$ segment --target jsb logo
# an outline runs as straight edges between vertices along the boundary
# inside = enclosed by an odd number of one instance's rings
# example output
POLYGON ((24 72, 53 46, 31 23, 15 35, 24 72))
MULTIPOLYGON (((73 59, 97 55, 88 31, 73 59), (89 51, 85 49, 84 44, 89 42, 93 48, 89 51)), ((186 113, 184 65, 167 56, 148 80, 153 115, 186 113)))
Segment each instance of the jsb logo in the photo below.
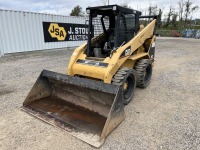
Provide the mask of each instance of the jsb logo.
POLYGON ((63 27, 59 27, 59 25, 55 23, 51 23, 49 27, 48 31, 50 34, 52 38, 57 38, 58 42, 59 41, 65 40, 67 34, 64 28, 63 27))

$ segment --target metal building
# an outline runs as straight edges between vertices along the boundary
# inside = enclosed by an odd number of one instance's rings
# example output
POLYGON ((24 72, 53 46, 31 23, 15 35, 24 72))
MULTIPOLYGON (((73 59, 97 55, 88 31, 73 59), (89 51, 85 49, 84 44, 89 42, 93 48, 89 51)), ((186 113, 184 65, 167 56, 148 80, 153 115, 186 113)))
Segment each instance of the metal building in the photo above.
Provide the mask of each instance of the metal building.
MULTIPOLYGON (((83 38, 81 41, 79 37, 78 39, 71 38, 71 42, 70 40, 64 40, 64 38, 60 39, 56 38, 56 32, 51 35, 53 40, 48 41, 49 37, 45 37, 45 32, 48 34, 48 32, 55 32, 52 30, 58 31, 63 33, 60 29, 64 28, 59 26, 59 24, 55 24, 56 23, 60 23, 61 25, 67 26, 64 24, 69 23, 73 28, 75 24, 76 25, 78 26, 82 25, 85 25, 87 18, 85 17, 76 17, 57 15, 38 13, 20 11, 6 10, 0 10, 0 57, 5 55, 6 54, 10 53, 30 51, 50 49, 68 47, 72 47, 77 46, 85 42, 86 39, 83 38), (52 29, 45 29, 44 25, 45 23, 46 21, 46 24, 51 24, 52 28, 52 29), (55 29, 56 25, 59 29, 55 29), (51 23, 54 23, 52 27, 51 23)), ((65 36, 69 36, 68 31, 66 31, 61 35, 65 36)), ((84 34, 82 33, 77 33, 80 34, 84 34)))

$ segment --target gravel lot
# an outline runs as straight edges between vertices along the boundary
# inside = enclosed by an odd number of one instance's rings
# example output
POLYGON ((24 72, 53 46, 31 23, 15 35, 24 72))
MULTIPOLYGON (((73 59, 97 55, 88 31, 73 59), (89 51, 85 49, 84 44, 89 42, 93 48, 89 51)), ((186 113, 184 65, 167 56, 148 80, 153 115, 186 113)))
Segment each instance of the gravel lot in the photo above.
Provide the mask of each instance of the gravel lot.
MULTIPOLYGON (((200 40, 190 39, 158 38, 156 48, 156 60, 151 85, 146 89, 136 89, 134 100, 125 108, 126 118, 107 138, 104 144, 100 149, 136 149, 134 150, 145 149, 200 149, 200 40)), ((60 129, 45 123, 20 110, 22 103, 42 70, 45 69, 65 73, 72 50, 56 50, 58 51, 39 52, 20 54, 0 58, 0 150, 24 149, 31 150, 41 149, 46 150, 53 149, 94 149, 94 148, 72 136, 60 129)))

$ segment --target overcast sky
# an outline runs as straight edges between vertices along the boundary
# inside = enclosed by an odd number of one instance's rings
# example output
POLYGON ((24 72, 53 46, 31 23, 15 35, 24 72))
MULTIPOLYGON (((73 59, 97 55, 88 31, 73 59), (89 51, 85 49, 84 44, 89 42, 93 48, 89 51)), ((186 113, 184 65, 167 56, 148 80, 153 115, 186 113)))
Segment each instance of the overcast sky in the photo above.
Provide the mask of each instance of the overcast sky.
MULTIPOLYGON (((83 9, 84 13, 85 12, 85 8, 89 6, 93 6, 102 5, 102 1, 105 1, 103 0, 0 0, 0 9, 6 9, 26 11, 38 12, 56 14, 65 15, 69 15, 71 11, 76 5, 80 5, 83 9)), ((127 3, 130 7, 143 11, 143 15, 145 15, 145 11, 147 14, 147 9, 149 5, 149 4, 154 5, 156 5, 164 10, 164 14, 168 11, 170 6, 171 6, 176 10, 174 11, 178 11, 178 4, 177 4, 179 0, 110 0, 110 4, 120 4, 127 3)), ((192 14, 193 18, 193 19, 198 18, 200 18, 200 9, 199 7, 199 10, 195 12, 192 14)), ((200 7, 200 1, 200 0, 192 0, 192 2, 200 7)))

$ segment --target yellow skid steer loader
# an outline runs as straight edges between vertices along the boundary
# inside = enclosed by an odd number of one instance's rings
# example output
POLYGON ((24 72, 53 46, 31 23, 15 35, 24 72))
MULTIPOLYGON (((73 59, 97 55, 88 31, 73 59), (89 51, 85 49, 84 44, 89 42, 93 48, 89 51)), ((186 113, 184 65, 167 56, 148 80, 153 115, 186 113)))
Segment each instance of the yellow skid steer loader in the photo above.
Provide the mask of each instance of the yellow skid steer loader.
POLYGON ((124 105, 128 104, 133 98, 135 87, 145 88, 149 85, 152 73, 152 68, 154 59, 155 47, 155 32, 156 16, 141 16, 141 12, 132 9, 126 8, 116 5, 107 5, 109 6, 91 7, 85 9, 89 15, 88 42, 75 49, 71 57, 68 67, 67 75, 49 71, 43 70, 27 97, 24 102, 22 108, 25 111, 39 118, 48 123, 61 128, 65 130, 74 136, 96 147, 100 147, 103 143, 106 136, 125 118, 124 105), (145 27, 139 23, 141 18, 152 18, 152 21, 145 27))

